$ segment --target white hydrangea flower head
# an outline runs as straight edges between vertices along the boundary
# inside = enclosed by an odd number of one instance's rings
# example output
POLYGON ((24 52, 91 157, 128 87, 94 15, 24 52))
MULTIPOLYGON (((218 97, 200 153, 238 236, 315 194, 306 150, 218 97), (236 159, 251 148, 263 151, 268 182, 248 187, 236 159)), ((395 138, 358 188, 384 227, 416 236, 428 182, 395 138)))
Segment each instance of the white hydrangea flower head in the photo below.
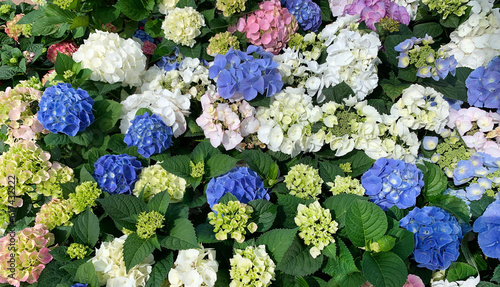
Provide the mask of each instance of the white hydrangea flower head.
POLYGON ((134 119, 136 112, 141 108, 146 108, 155 114, 159 115, 162 118, 166 125, 172 127, 173 132, 175 137, 178 137, 186 131, 187 126, 185 117, 189 116, 190 100, 190 96, 181 94, 180 90, 177 89, 172 92, 166 89, 147 91, 140 94, 134 94, 128 97, 122 103, 122 109, 120 129, 123 134, 125 134, 130 126, 130 122, 134 119))
POLYGON ((480 281, 480 277, 479 275, 476 277, 469 277, 468 279, 464 281, 460 281, 450 282, 447 280, 441 280, 432 282, 431 286, 434 287, 474 287, 478 285, 480 281))
POLYGON ((403 91, 402 96, 391 108, 391 114, 400 118, 397 120, 400 121, 406 126, 412 129, 424 129, 438 133, 441 133, 444 129, 447 123, 449 114, 449 103, 445 100, 443 95, 430 87, 424 87, 418 84, 414 84, 403 91))
POLYGON ((381 42, 377 34, 373 31, 368 33, 359 31, 356 24, 351 24, 346 28, 342 28, 346 23, 342 20, 341 26, 336 22, 327 26, 321 33, 321 38, 325 39, 325 44, 328 45, 326 62, 320 66, 325 67, 313 70, 313 72, 322 74, 322 82, 318 91, 318 102, 324 101, 325 97, 321 93, 322 89, 334 86, 344 81, 352 88, 355 93, 355 97, 358 101, 362 100, 376 88, 378 84, 377 65, 381 62, 377 55, 381 46, 381 42))
POLYGON ((152 270, 152 264, 154 264, 154 259, 152 253, 139 264, 130 269, 127 274, 123 256, 123 245, 128 235, 124 235, 124 236, 117 238, 110 242, 103 242, 99 248, 96 248, 96 253, 94 257, 89 260, 94 265, 99 281, 100 285, 115 286, 125 286, 142 287, 146 286, 147 281, 152 270))
POLYGON ((265 248, 265 245, 259 245, 258 247, 248 246, 245 250, 236 249, 234 250, 235 254, 230 260, 231 269, 230 270, 230 276, 232 280, 229 286, 232 287, 257 286, 265 287, 271 285, 271 281, 275 279, 275 269, 276 265, 270 257, 265 248))
POLYGON ((475 69, 481 66, 485 66, 492 58, 500 54, 500 13, 499 8, 492 9, 489 1, 486 2, 482 1, 473 5, 473 11, 467 20, 463 23, 454 31, 450 35, 451 42, 444 46, 448 50, 448 53, 454 56, 458 63, 457 67, 467 67, 475 69), (479 13, 474 13, 475 10, 479 13))
POLYGON ((196 42, 194 39, 201 34, 201 27, 205 26, 205 21, 202 15, 192 7, 188 7, 180 8, 176 7, 166 16, 162 26, 165 36, 165 38, 171 40, 177 44, 180 44, 186 46, 193 47, 196 42))
POLYGON ((312 125, 321 120, 322 116, 321 108, 312 104, 312 98, 306 94, 304 88, 294 88, 288 87, 273 97, 270 107, 259 107, 255 116, 261 124, 257 133, 259 140, 263 143, 267 145, 270 150, 275 151, 279 151, 294 156, 298 155, 301 151, 310 152, 314 152, 319 151, 323 144, 322 132, 312 133, 312 125))
POLYGON ((101 81, 112 84, 113 83, 122 82, 123 86, 129 85, 129 87, 141 85, 141 76, 146 66, 146 57, 142 51, 140 44, 132 39, 122 39, 118 34, 101 31, 97 31, 90 35, 72 56, 75 61, 82 63, 82 67, 92 70, 91 80, 96 81, 101 81))
POLYGON ((158 4, 159 12, 165 15, 166 15, 175 9, 176 5, 177 4, 179 0, 163 0, 158 4))
POLYGON ((191 249, 179 251, 178 257, 174 263, 174 267, 169 271, 168 278, 171 287, 190 286, 206 286, 210 287, 214 286, 217 279, 218 263, 216 260, 216 253, 214 249, 210 248, 204 248, 200 245, 200 249, 191 249))

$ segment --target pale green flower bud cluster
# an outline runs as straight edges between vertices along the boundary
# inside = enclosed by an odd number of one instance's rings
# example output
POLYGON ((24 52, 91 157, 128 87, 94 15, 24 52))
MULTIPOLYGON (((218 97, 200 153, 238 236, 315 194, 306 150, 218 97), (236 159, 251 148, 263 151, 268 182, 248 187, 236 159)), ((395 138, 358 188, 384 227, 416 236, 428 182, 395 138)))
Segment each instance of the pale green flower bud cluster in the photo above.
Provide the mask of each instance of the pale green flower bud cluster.
POLYGON ((203 162, 199 162, 195 164, 192 162, 190 162, 191 171, 190 175, 194 178, 198 178, 203 176, 205 172, 204 169, 204 164, 203 162))
POLYGON ((229 235, 239 243, 243 243, 245 239, 246 229, 252 233, 257 230, 257 224, 254 222, 247 224, 253 212, 253 208, 246 204, 241 203, 238 201, 229 201, 227 204, 219 203, 213 206, 213 211, 208 214, 209 223, 214 226, 214 230, 217 240, 226 240, 229 235))
POLYGON ((62 9, 67 9, 71 4, 74 0, 54 0, 53 3, 57 5, 62 9))
MULTIPOLYGON (((62 189, 60 184, 71 182, 74 180, 74 175, 73 171, 70 167, 62 166, 57 162, 52 165, 52 168, 48 171, 49 175, 49 180, 45 181, 38 185, 36 189, 38 193, 55 198, 62 198, 62 189)), ((37 194, 30 194, 32 198, 36 198, 37 194)))
POLYGON ((165 190, 170 194, 171 202, 179 202, 183 200, 184 195, 186 188, 186 180, 173 174, 169 173, 162 167, 158 164, 156 164, 143 169, 139 175, 139 179, 136 183, 133 192, 138 197, 144 188, 144 193, 143 198, 146 203, 155 195, 165 190))
POLYGON ((46 203, 41 207, 39 212, 38 212, 35 220, 36 224, 42 224, 46 226, 50 231, 56 227, 61 226, 67 226, 71 225, 70 219, 73 215, 72 208, 69 204, 68 200, 61 200, 54 197, 50 202, 46 203))
POLYGON ((64 71, 64 76, 63 74, 64 79, 68 80, 72 78, 75 75, 73 71, 69 70, 65 70, 67 71, 64 71))
POLYGON ((329 182, 326 184, 330 187, 330 191, 335 195, 342 193, 355 194, 361 196, 365 195, 365 190, 359 180, 351 177, 350 176, 344 177, 337 175, 335 178, 334 182, 329 182))
POLYGON ((68 248, 66 252, 70 257, 72 259, 82 259, 89 253, 90 249, 86 246, 82 244, 76 243, 72 243, 68 248))
POLYGON ((42 90, 43 88, 43 86, 39 78, 35 76, 33 76, 27 80, 21 80, 15 87, 15 89, 19 87, 30 88, 32 88, 38 90, 42 90))
POLYGON ((449 135, 445 136, 443 134, 444 142, 438 144, 436 151, 437 157, 436 163, 442 168, 449 177, 453 177, 452 176, 453 171, 460 160, 466 160, 470 158, 470 153, 467 148, 462 142, 460 137, 456 131, 452 131, 449 135))
POLYGON ((215 56, 216 54, 225 55, 232 46, 234 50, 239 50, 240 44, 237 37, 231 33, 226 31, 222 33, 218 33, 209 40, 209 44, 207 48, 207 55, 215 56))
POLYGON ((467 9, 468 6, 466 5, 470 0, 423 0, 422 2, 429 7, 430 10, 436 10, 440 14, 442 14, 443 19, 446 19, 449 15, 454 14, 459 17, 463 15, 467 9))
POLYGON ((10 5, 4 4, 5 5, 1 5, 0 8, 0 14, 5 14, 9 13, 11 9, 10 5))
POLYGON ((138 221, 136 226, 137 228, 137 233, 139 237, 145 239, 149 238, 154 235, 156 230, 162 228, 165 217, 160 213, 156 211, 149 212, 142 212, 139 216, 138 221))
POLYGON ((88 207, 92 207, 96 206, 95 200, 99 198, 102 193, 101 189, 99 189, 96 182, 86 181, 77 186, 74 193, 69 194, 69 201, 72 207, 75 214, 78 214, 82 212, 88 207))
POLYGON ((245 10, 245 6, 246 0, 217 0, 216 3, 216 8, 221 11, 222 11, 224 16, 227 17, 231 16, 233 14, 241 12, 245 10))
POLYGON ((348 173, 352 172, 352 167, 350 162, 345 162, 347 163, 343 163, 339 164, 340 169, 346 173, 348 173))
POLYGON ((333 235, 338 229, 338 223, 332 219, 330 211, 321 207, 318 201, 316 201, 308 205, 299 204, 297 210, 298 212, 295 218, 296 225, 299 226, 299 237, 303 239, 306 245, 314 245, 310 250, 311 257, 315 258, 320 255, 323 249, 330 244, 335 242, 333 235))
POLYGON ((298 164, 293 166, 285 177, 284 181, 287 187, 290 191, 290 195, 293 195, 303 199, 308 199, 310 198, 317 199, 317 197, 321 192, 321 186, 323 182, 319 174, 318 170, 308 165, 304 164, 298 164))
POLYGON ((231 269, 230 270, 230 276, 232 280, 229 286, 232 287, 257 286, 265 287, 271 285, 271 281, 274 280, 276 264, 272 260, 266 251, 265 245, 259 245, 258 247, 248 246, 243 250, 235 249, 235 255, 230 260, 231 269))

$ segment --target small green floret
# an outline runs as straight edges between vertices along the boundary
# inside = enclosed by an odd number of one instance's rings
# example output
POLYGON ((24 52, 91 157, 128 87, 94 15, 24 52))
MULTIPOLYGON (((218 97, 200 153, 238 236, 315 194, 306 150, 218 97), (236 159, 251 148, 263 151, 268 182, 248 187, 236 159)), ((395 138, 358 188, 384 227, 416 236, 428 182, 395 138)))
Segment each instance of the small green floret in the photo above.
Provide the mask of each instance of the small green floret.
POLYGON ((345 162, 347 163, 343 163, 339 164, 339 166, 343 171, 343 172, 347 173, 351 173, 352 171, 352 167, 350 162, 345 162))
POLYGON ((257 230, 257 225, 253 222, 247 224, 253 212, 253 208, 251 206, 241 203, 238 201, 229 201, 227 204, 219 203, 213 206, 213 212, 208 213, 209 224, 213 225, 217 240, 227 240, 228 234, 239 243, 243 243, 245 239, 244 235, 246 234, 245 228, 252 233, 257 230))
POLYGON ((444 170, 448 168, 453 171, 460 160, 466 160, 470 158, 470 154, 467 149, 457 136, 451 136, 447 138, 446 137, 444 142, 437 145, 436 153, 439 154, 439 159, 436 163, 444 170))
POLYGON ((363 122, 363 118, 354 111, 346 110, 340 108, 334 113, 338 120, 338 124, 329 129, 332 134, 338 137, 343 137, 344 135, 348 135, 352 134, 357 123, 363 122))
POLYGON ((73 243, 68 247, 67 252, 68 256, 69 255, 71 259, 82 259, 89 253, 90 249, 86 246, 82 244, 77 243, 73 243))
POLYGON ((64 76, 63 74, 64 79, 68 79, 67 80, 71 78, 75 75, 73 71, 69 70, 65 70, 67 71, 64 71, 64 76))
POLYGON ((96 182, 86 181, 81 184, 75 188, 75 193, 69 194, 69 201, 73 208, 73 212, 76 214, 83 212, 87 207, 92 207, 96 206, 95 200, 99 198, 102 192, 98 187, 96 182))
POLYGON ((10 5, 4 4, 5 5, 1 5, 0 8, 0 14, 5 14, 9 13, 11 9, 10 5))
POLYGON ((53 2, 54 4, 59 6, 62 9, 66 9, 71 5, 74 0, 54 0, 53 2))
POLYGON ((467 9, 467 4, 470 0, 423 0, 422 2, 429 7, 430 10, 434 10, 438 12, 438 13, 442 15, 443 19, 446 19, 449 15, 453 14, 459 17, 463 15, 467 9))
POLYGON ((192 162, 190 162, 191 172, 191 177, 195 178, 199 178, 203 176, 205 172, 204 169, 204 164, 203 162, 199 162, 196 164, 195 164, 192 162))
POLYGON ((319 174, 319 171, 308 165, 302 164, 297 164, 291 168, 289 172, 285 177, 284 181, 288 190, 290 190, 290 194, 298 197, 303 199, 307 199, 311 198, 316 199, 321 192, 321 186, 323 182, 319 174))
POLYGON ((149 238, 155 234, 156 230, 161 228, 164 226, 163 223, 165 218, 162 214, 156 211, 149 212, 142 212, 139 216, 138 222, 136 226, 137 228, 137 232, 138 236, 144 239, 149 238))
POLYGON ((418 68, 425 66, 429 66, 430 64, 434 63, 434 59, 436 58, 436 51, 431 48, 428 44, 424 44, 423 46, 418 46, 409 51, 410 60, 410 64, 415 64, 415 67, 418 68))

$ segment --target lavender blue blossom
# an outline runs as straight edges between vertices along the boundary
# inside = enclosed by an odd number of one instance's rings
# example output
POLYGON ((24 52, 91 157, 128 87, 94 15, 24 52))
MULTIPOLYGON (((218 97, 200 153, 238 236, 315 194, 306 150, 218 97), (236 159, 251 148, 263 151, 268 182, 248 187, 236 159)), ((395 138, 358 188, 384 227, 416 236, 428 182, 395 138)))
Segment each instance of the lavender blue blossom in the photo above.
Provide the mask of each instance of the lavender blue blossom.
POLYGON ((366 191, 365 194, 370 196, 370 201, 380 206, 383 210, 387 210, 394 205, 401 209, 409 208, 416 204, 416 197, 419 195, 424 184, 422 171, 417 168, 415 164, 406 163, 401 160, 381 158, 377 160, 371 168, 362 175, 361 182, 366 191))
POLYGON ((174 54, 170 56, 165 56, 160 59, 157 63, 158 67, 163 69, 166 71, 176 70, 179 69, 180 63, 180 61, 178 61, 179 53, 179 49, 176 47, 174 47, 174 54))
POLYGON ((147 112, 142 115, 136 115, 134 119, 131 121, 131 125, 128 130, 124 138, 124 140, 128 147, 135 146, 138 148, 137 152, 148 159, 153 154, 158 154, 169 148, 173 143, 172 139, 173 135, 172 128, 168 126, 163 122, 162 118, 154 114, 150 115, 147 112))
POLYGON ((461 185, 471 180, 475 174, 475 169, 471 162, 468 160, 460 160, 457 164, 456 168, 453 171, 453 176, 454 184, 457 185, 461 185))
POLYGON ((473 106, 491 108, 496 109, 500 109, 500 57, 495 57, 488 63, 487 67, 482 66, 473 71, 469 76, 465 82, 467 89, 468 103, 473 106))
POLYGON ((246 167, 236 167, 227 173, 216 178, 212 178, 208 184, 206 189, 207 201, 211 208, 228 192, 235 196, 242 203, 247 203, 256 199, 263 199, 270 200, 270 197, 265 188, 262 179, 253 171, 246 167))
POLYGON ((92 112, 92 108, 94 101, 85 90, 79 89, 74 89, 70 84, 64 83, 60 83, 56 85, 48 88, 44 92, 39 103, 38 121, 43 125, 43 127, 53 133, 63 133, 70 136, 74 136, 78 133, 86 129, 94 120, 94 116, 92 112))
POLYGON ((436 149, 436 148, 438 144, 438 137, 432 136, 425 136, 423 140, 423 148, 426 150, 432 150, 436 149))
POLYGON ((133 37, 140 39, 143 42, 150 41, 148 42, 154 43, 154 38, 149 35, 143 30, 137 29, 133 35, 133 37))
POLYGON ((321 11, 319 5, 315 3, 310 0, 287 0, 285 5, 288 10, 290 14, 294 15, 298 22, 302 30, 316 32, 319 28, 322 22, 321 11))
POLYGON ((278 64, 273 59, 274 54, 264 51, 262 47, 249 45, 246 52, 231 49, 224 55, 216 55, 214 61, 214 65, 209 68, 209 76, 211 80, 217 77, 217 90, 220 96, 225 99, 242 97, 248 101, 252 100, 259 94, 266 94, 267 97, 271 97, 282 89, 283 85, 280 74, 277 68, 278 64))
POLYGON ((474 222, 473 227, 473 231, 478 233, 478 241, 479 245, 485 256, 493 258, 500 259, 500 201, 498 200, 489 205, 486 209, 484 213, 474 222))
POLYGON ((76 283, 70 286, 73 287, 87 287, 88 285, 89 284, 80 283, 76 283))
POLYGON ((413 254, 414 260, 418 263, 418 267, 424 267, 431 270, 443 270, 448 268, 452 262, 457 260, 459 253, 460 242, 463 236, 462 229, 456 219, 451 215, 442 209, 434 206, 426 206, 422 208, 414 208, 408 215, 401 219, 399 225, 411 232, 414 233, 415 243, 413 254))
POLYGON ((141 163, 134 156, 130 156, 126 154, 122 154, 120 155, 104 155, 97 160, 94 165, 95 169, 93 175, 99 186, 103 190, 111 194, 130 194, 134 187, 134 185, 142 168, 141 163))

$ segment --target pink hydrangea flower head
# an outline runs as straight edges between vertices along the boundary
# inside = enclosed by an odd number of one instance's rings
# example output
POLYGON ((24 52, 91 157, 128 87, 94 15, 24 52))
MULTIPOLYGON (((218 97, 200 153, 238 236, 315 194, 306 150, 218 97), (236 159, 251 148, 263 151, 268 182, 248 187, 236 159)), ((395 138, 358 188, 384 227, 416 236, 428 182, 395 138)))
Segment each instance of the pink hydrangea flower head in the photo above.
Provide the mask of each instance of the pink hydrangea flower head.
POLYGON ((75 51, 76 52, 78 48, 74 42, 69 40, 66 40, 59 43, 53 44, 48 48, 47 53, 47 58, 53 63, 57 62, 56 61, 57 55, 58 52, 62 53, 71 57, 75 51))
POLYGON ((360 21, 365 21, 367 27, 373 30, 376 30, 375 23, 378 23, 383 18, 387 16, 396 21, 403 24, 408 25, 409 21, 409 15, 405 8, 389 0, 354 0, 352 3, 345 5, 344 14, 353 15, 360 15, 360 21))
POLYGON ((142 50, 144 54, 149 55, 153 55, 155 50, 157 46, 153 43, 149 41, 145 41, 143 47, 142 45, 142 50))
POLYGON ((30 284, 37 282, 38 278, 45 267, 53 258, 48 247, 54 243, 54 236, 43 224, 37 224, 33 227, 24 229, 16 233, 9 233, 0 239, 0 283, 8 283, 14 286, 19 287, 21 282, 26 282, 30 284), (15 245, 10 245, 13 239, 15 245), (9 248, 13 246, 16 249, 9 248))
POLYGON ((22 26, 16 24, 20 19, 24 17, 24 14, 17 14, 11 21, 7 21, 6 24, 5 28, 5 32, 7 36, 13 39, 17 42, 19 37, 22 33, 22 26))
POLYGON ((337 17, 341 16, 344 14, 345 6, 352 3, 354 1, 352 0, 329 0, 329 6, 332 13, 332 16, 337 17))
POLYGON ((238 31, 246 34, 246 36, 250 43, 258 46, 262 46, 266 51, 277 54, 285 47, 289 40, 291 35, 297 31, 298 27, 298 23, 294 16, 290 14, 288 10, 280 5, 280 1, 275 0, 261 2, 259 5, 260 9, 246 16, 239 19, 236 25, 229 28, 230 32, 238 31))
POLYGON ((402 286, 405 287, 425 287, 425 285, 419 276, 413 275, 414 274, 409 274, 406 283, 402 286))
POLYGON ((396 21, 403 24, 408 25, 410 21, 410 17, 408 12, 407 11, 404 7, 399 5, 394 2, 389 2, 388 8, 387 11, 387 16, 396 21))

